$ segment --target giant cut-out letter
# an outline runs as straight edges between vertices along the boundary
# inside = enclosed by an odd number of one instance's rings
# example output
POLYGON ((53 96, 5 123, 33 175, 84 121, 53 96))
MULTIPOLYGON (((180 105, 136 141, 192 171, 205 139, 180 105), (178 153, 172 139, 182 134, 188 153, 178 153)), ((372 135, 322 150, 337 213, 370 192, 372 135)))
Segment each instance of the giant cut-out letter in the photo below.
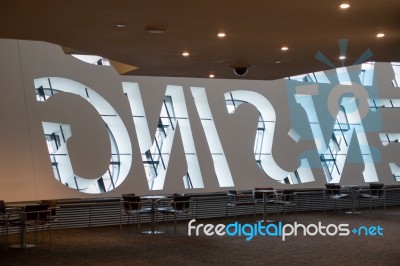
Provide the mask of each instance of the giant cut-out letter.
POLYGON ((130 169, 132 160, 132 153, 131 144, 127 130, 120 117, 111 105, 100 95, 91 89, 78 82, 69 79, 54 77, 34 79, 37 100, 45 102, 53 95, 57 93, 71 93, 80 96, 95 108, 104 121, 110 138, 111 146, 110 164, 108 170, 103 176, 93 179, 78 176, 74 173, 68 153, 67 146, 67 140, 72 136, 70 126, 65 124, 50 123, 43 121, 43 127, 55 176, 55 178, 68 187, 87 193, 101 193, 110 191, 119 186, 126 178, 130 169))
POLYGON ((275 110, 270 102, 262 95, 256 92, 243 90, 238 90, 225 93, 225 98, 228 110, 228 112, 233 113, 239 105, 246 103, 251 104, 256 108, 259 113, 259 121, 257 129, 254 150, 255 158, 259 166, 268 176, 277 181, 283 183, 295 184, 315 181, 307 159, 301 159, 300 167, 295 172, 288 172, 281 168, 275 161, 272 155, 272 146, 275 128, 276 118, 275 110))
POLYGON ((308 117, 312 132, 320 158, 322 167, 326 176, 327 182, 339 184, 346 161, 353 163, 362 163, 365 167, 363 174, 365 182, 377 182, 378 178, 371 152, 362 122, 362 118, 366 115, 368 111, 366 106, 368 93, 364 93, 361 86, 352 84, 354 85, 350 86, 338 85, 332 89, 329 99, 331 104, 340 104, 335 108, 329 108, 329 115, 333 117, 322 117, 317 112, 312 95, 317 95, 319 94, 317 85, 312 85, 311 94, 306 94, 306 86, 299 86, 297 89, 298 93, 295 96, 296 100, 305 111, 308 117), (354 137, 358 140, 361 155, 348 156, 350 144, 354 137), (320 121, 324 121, 333 120, 333 127, 331 131, 323 130, 320 121), (355 97, 344 97, 345 92, 356 93, 359 105, 363 108, 361 115, 355 97), (339 92, 342 97, 337 96, 339 92))
POLYGON ((123 82, 123 89, 127 96, 129 101, 137 134, 140 149, 145 169, 149 187, 152 190, 163 190, 176 128, 178 123, 180 131, 187 164, 187 173, 183 178, 185 188, 204 188, 204 186, 190 124, 183 90, 181 86, 176 86, 168 85, 165 94, 164 100, 162 104, 161 111, 153 141, 150 134, 150 130, 148 125, 138 84, 129 82, 123 82))
POLYGON ((233 180, 225 154, 219 137, 209 105, 206 93, 205 88, 199 87, 191 87, 192 94, 195 102, 196 108, 199 114, 201 121, 206 137, 213 161, 215 171, 220 187, 230 187, 234 186, 233 180))

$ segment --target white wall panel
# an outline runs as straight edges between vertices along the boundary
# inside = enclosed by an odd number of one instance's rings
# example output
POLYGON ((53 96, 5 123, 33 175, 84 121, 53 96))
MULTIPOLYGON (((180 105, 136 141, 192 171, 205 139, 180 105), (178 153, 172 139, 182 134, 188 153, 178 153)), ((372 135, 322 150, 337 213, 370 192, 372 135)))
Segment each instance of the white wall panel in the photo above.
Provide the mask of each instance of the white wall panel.
MULTIPOLYGON (((293 187, 323 187, 326 182, 323 170, 318 165, 318 153, 307 152, 316 149, 314 140, 304 138, 304 132, 310 132, 307 117, 300 107, 292 105, 286 80, 262 81, 151 77, 119 76, 111 67, 90 65, 63 53, 60 47, 42 42, 7 40, 0 40, 0 83, 2 95, 0 99, 0 139, 0 198, 10 201, 58 198, 78 198, 119 196, 123 193, 150 194, 159 194, 181 192, 207 192, 226 191, 228 187, 219 187, 208 143, 189 87, 205 88, 213 119, 236 189, 243 190, 270 186, 278 188, 293 187), (62 185, 54 177, 43 132, 42 121, 71 124, 72 138, 67 142, 74 173, 87 178, 97 178, 107 170, 110 153, 110 143, 104 123, 94 108, 88 102, 76 95, 55 94, 46 102, 36 102, 34 80, 43 77, 59 77, 74 80, 97 92, 115 109, 128 131, 132 150, 132 164, 128 175, 122 185, 111 191, 97 195, 82 193, 62 185), (172 85, 183 88, 189 119, 204 185, 202 189, 185 189, 181 178, 188 172, 180 130, 175 133, 169 165, 163 190, 151 191, 148 186, 128 98, 123 92, 122 82, 138 83, 151 136, 154 136, 167 86, 172 85), (249 104, 243 104, 231 115, 227 110, 223 94, 237 90, 247 90, 256 92, 267 98, 274 108, 277 117, 272 146, 272 155, 279 166, 286 171, 293 172, 300 166, 301 154, 307 153, 315 181, 291 186, 278 183, 264 173, 255 161, 254 145, 258 116, 257 108, 249 104), (287 134, 293 126, 293 117, 299 120, 305 128, 300 133, 303 137, 297 142, 287 134), (294 117, 290 106, 299 112, 294 117)), ((398 163, 399 147, 395 144, 383 148, 377 132, 367 132, 368 143, 380 152, 380 159, 375 164, 381 183, 390 184, 397 183, 391 175, 389 163, 398 163)), ((379 95, 383 98, 400 98, 400 89, 391 86, 394 73, 389 63, 376 63, 375 70, 379 95)), ((364 184, 362 173, 365 165, 347 163, 340 178, 343 184, 364 184)), ((385 110, 382 117, 388 120, 397 120, 397 111, 395 107, 389 111, 385 110)), ((400 133, 395 121, 383 121, 384 128, 400 133)), ((318 103, 318 108, 325 108, 328 103, 318 103)), ((326 76, 333 75, 334 71, 328 71, 326 76)))

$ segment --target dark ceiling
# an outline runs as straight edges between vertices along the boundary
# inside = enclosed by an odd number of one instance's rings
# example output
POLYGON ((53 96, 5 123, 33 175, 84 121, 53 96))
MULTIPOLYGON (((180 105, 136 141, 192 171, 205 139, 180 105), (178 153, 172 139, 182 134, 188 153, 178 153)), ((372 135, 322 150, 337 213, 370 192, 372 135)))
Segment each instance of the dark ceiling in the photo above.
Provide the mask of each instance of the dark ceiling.
POLYGON ((352 6, 345 10, 338 8, 342 1, 330 0, 258 0, 238 1, 199 0, 182 1, 176 0, 120 1, 116 0, 76 1, 32 1, 9 0, 0 2, 0 38, 40 40, 62 45, 84 53, 98 55, 138 67, 129 75, 192 77, 206 78, 212 72, 216 78, 232 78, 268 80, 332 68, 314 58, 319 50, 336 66, 341 66, 338 39, 347 39, 348 43, 345 64, 350 66, 369 48, 372 52, 373 56, 367 60, 381 62, 400 61, 400 0, 354 0, 346 1, 352 6), (230 66, 241 66, 250 67, 248 73, 242 77, 236 76, 230 66), (152 26, 168 29, 164 34, 149 33, 145 29, 152 26), (226 32, 226 38, 217 38, 218 32, 226 32), (386 34, 382 39, 375 36, 380 32, 386 34), (182 51, 188 51, 190 56, 182 57, 182 51), (289 46, 288 51, 281 51, 281 46, 289 46), (115 26, 118 24, 126 24, 123 28, 115 26))

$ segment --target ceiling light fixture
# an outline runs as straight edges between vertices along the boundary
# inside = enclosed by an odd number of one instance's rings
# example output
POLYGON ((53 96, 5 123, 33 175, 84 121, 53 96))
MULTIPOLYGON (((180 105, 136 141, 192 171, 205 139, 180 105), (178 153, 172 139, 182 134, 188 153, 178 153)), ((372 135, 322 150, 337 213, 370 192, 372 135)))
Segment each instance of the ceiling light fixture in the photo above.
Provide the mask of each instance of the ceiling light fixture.
POLYGON ((347 9, 351 6, 347 3, 342 3, 340 6, 341 9, 347 9))
POLYGON ((217 36, 220 38, 222 38, 226 37, 226 34, 222 32, 220 32, 220 34, 219 32, 217 36))
POLYGON ((338 59, 342 60, 346 59, 346 56, 342 56, 344 55, 338 57, 340 58, 338 59))
POLYGON ((278 64, 282 63, 281 60, 277 60, 273 62, 276 64, 278 64))
POLYGON ((385 36, 385 34, 383 33, 378 33, 376 36, 379 38, 381 38, 385 36))
POLYGON ((119 28, 123 28, 127 27, 127 25, 123 23, 120 23, 116 24, 116 27, 119 28))
POLYGON ((167 32, 169 29, 165 27, 157 26, 149 26, 144 29, 149 33, 157 34, 161 34, 167 32))
POLYGON ((213 74, 209 74, 209 78, 214 78, 216 76, 213 74))
POLYGON ((190 55, 189 52, 186 51, 182 53, 182 56, 187 57, 190 55))
POLYGON ((287 51, 289 48, 286 46, 282 46, 284 47, 281 47, 282 52, 283 51, 287 51))

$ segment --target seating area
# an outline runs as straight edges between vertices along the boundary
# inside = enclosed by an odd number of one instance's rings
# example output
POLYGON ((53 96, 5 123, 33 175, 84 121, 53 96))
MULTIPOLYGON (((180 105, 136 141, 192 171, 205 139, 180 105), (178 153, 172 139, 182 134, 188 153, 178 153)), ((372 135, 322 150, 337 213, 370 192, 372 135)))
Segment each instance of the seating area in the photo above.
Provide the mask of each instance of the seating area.
MULTIPOLYGON (((339 237, 314 236, 310 237, 291 237, 284 241, 277 237, 255 237, 250 241, 246 241, 244 236, 239 237, 217 236, 206 237, 187 236, 187 223, 177 223, 177 234, 167 233, 161 235, 153 236, 136 233, 136 227, 129 230, 126 226, 121 233, 118 225, 87 228, 66 228, 61 231, 62 241, 53 245, 50 254, 47 246, 41 245, 34 249, 28 249, 27 253, 16 249, 0 250, 2 265, 183 265, 231 265, 235 264, 252 265, 262 265, 266 264, 279 265, 287 264, 293 265, 287 261, 298 261, 301 257, 301 265, 328 265, 320 260, 321 256, 328 259, 330 265, 397 265, 399 256, 397 250, 400 237, 396 232, 400 221, 400 208, 395 206, 387 207, 386 216, 371 216, 367 213, 348 216, 352 225, 359 225, 380 224, 385 230, 385 237, 374 237, 366 241, 367 237, 339 237), (282 254, 276 250, 285 250, 282 254)), ((343 215, 328 211, 325 215, 322 210, 302 213, 298 220, 305 224, 313 223, 317 221, 338 224, 343 222, 343 215)), ((226 223, 224 216, 219 218, 199 219, 197 223, 210 224, 226 223)), ((241 215, 236 218, 238 223, 247 223, 252 216, 241 215)), ((10 242, 17 241, 17 235, 10 235, 10 242)), ((286 220, 291 220, 292 216, 289 212, 286 220)))
POLYGON ((27 203, 5 204, 4 201, 0 201, 0 216, 1 214, 0 224, 2 227, 2 237, 5 238, 5 248, 8 249, 8 247, 26 249, 30 247, 36 247, 39 243, 39 231, 41 231, 41 241, 43 241, 44 230, 48 231, 50 249, 51 247, 51 225, 53 221, 60 221, 58 220, 53 220, 52 215, 52 211, 47 204, 33 203, 27 203), (9 241, 9 234, 12 229, 18 229, 19 241, 17 243, 10 245, 9 241), (28 243, 28 231, 33 231, 33 243, 28 243))
MULTIPOLYGON (((246 191, 240 191, 230 190, 225 193, 189 194, 180 194, 151 196, 130 194, 124 194, 119 198, 88 199, 84 200, 75 199, 69 200, 44 200, 39 202, 17 203, 5 203, 0 200, 0 224, 2 228, 2 242, 5 248, 14 247, 26 249, 32 246, 47 246, 50 250, 54 245, 52 238, 52 230, 58 229, 58 236, 63 229, 85 227, 97 227, 114 225, 118 224, 122 233, 132 232, 132 224, 137 228, 133 232, 140 235, 145 232, 152 234, 186 234, 186 229, 180 231, 179 228, 186 228, 190 219, 213 219, 226 218, 225 223, 239 220, 256 221, 260 219, 255 216, 262 215, 264 223, 272 223, 276 222, 291 223, 295 221, 301 221, 308 213, 317 211, 326 215, 348 215, 345 213, 363 213, 363 215, 384 215, 387 207, 400 205, 400 187, 386 187, 382 184, 372 183, 367 186, 348 189, 350 188, 336 184, 326 184, 326 189, 282 189, 275 189, 271 187, 257 188, 246 191), (9 242, 7 237, 18 235, 18 241, 9 242), (168 230, 173 221, 173 231, 168 230), (273 220, 267 219, 273 216, 273 220)), ((60 243, 64 240, 60 237, 55 243, 60 243)))

